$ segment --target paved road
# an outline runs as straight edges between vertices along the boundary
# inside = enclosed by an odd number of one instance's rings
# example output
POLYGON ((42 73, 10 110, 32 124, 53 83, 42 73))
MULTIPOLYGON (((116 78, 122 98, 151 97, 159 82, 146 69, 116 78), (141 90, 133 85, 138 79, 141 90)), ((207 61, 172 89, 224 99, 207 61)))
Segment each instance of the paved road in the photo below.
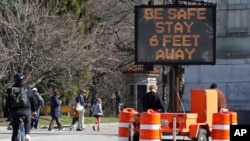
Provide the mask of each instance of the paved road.
MULTIPOLYGON (((54 131, 48 131, 47 129, 43 129, 31 130, 31 137, 32 141, 74 141, 78 140, 83 141, 118 141, 118 135, 117 137, 118 129, 118 124, 110 124, 106 125, 102 125, 101 132, 93 131, 91 126, 87 125, 86 126, 86 130, 82 131, 74 131, 76 130, 69 131, 69 128, 65 128, 65 130, 61 131, 56 130, 54 131)), ((11 135, 12 131, 10 130, 6 130, 5 128, 1 128, 0 131, 0 140, 3 141, 11 141, 11 135)))
MULTIPOLYGON (((93 131, 91 125, 86 125, 86 129, 83 131, 76 131, 74 130, 70 131, 67 127, 62 131, 58 131, 56 128, 55 131, 48 131, 47 128, 34 130, 31 130, 31 140, 34 141, 118 141, 118 123, 113 123, 111 124, 102 124, 101 127, 101 131, 97 132, 98 131, 93 131)), ((11 136, 12 130, 7 130, 7 128, 1 127, 0 128, 0 141, 11 141, 11 136)), ((190 141, 189 137, 185 137, 181 136, 183 137, 177 137, 178 141, 190 141)), ((172 136, 165 137, 162 138, 164 139, 168 139, 168 141, 172 139, 172 136)))

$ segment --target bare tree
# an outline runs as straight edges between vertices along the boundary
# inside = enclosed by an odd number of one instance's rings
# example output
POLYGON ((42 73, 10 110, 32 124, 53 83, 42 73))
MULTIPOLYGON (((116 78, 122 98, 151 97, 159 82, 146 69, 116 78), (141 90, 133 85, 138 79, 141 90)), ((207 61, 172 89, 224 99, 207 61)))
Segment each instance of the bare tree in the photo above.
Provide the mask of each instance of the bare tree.
MULTIPOLYGON (((87 1, 81 5, 81 12, 72 13, 70 12, 64 14, 44 0, 20 1, 22 0, 2 0, 0 3, 0 35, 0 89, 6 89, 12 85, 12 77, 19 68, 25 73, 25 82, 31 86, 39 86, 43 94, 50 94, 53 89, 59 89, 65 93, 66 100, 70 100, 76 92, 77 88, 89 86, 90 92, 90 100, 97 96, 103 98, 107 108, 111 108, 109 101, 113 92, 119 89, 125 92, 125 83, 121 71, 129 65, 134 64, 134 5, 147 4, 147 0, 142 1, 138 0, 125 1, 125 0, 104 0, 87 1)), ((7 96, 2 91, 2 97, 7 96)), ((162 1, 155 1, 159 3, 162 1)))
MULTIPOLYGON (((51 93, 51 88, 65 88, 62 90, 70 91, 72 83, 78 83, 76 79, 79 71, 86 72, 89 68, 89 60, 88 56, 89 52, 85 45, 90 41, 84 40, 86 34, 83 32, 84 25, 82 25, 77 16, 72 14, 71 17, 52 14, 55 10, 49 7, 46 7, 40 0, 28 1, 9 1, 0 1, 1 8, 0 21, 0 32, 1 36, 0 41, 0 53, 1 59, 0 64, 1 68, 0 77, 0 88, 5 89, 12 85, 12 78, 16 71, 20 69, 25 75, 25 83, 29 84, 32 87, 38 84, 42 84, 44 93, 51 93)), ((78 78, 89 80, 84 75, 78 78)), ((2 93, 3 98, 7 95, 3 92, 2 93)))

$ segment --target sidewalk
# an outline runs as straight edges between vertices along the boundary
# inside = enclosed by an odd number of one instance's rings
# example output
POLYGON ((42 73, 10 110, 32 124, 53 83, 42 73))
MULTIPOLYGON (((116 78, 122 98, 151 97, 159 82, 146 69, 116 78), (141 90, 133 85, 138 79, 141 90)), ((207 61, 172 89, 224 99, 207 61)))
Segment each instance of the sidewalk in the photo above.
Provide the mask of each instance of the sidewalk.
MULTIPOLYGON (((85 125, 85 130, 81 131, 72 130, 71 132, 68 127, 68 125, 65 125, 66 129, 61 131, 57 130, 57 129, 54 131, 48 131, 47 127, 43 129, 41 128, 35 130, 31 130, 31 135, 32 141, 45 141, 43 140, 50 141, 69 141, 80 140, 78 139, 85 141, 91 140, 92 141, 117 141, 118 139, 118 124, 116 123, 107 124, 103 123, 101 126, 101 130, 97 132, 98 131, 93 131, 92 126, 93 125, 89 124, 85 125)), ((4 130, 0 131, 0 140, 3 141, 10 141, 12 130, 7 130, 3 126, 4 130)))
MULTIPOLYGON (((117 129, 118 128, 118 124, 120 123, 101 123, 101 125, 117 125, 117 129)), ((48 126, 50 125, 41 125, 41 127, 40 125, 38 129, 48 129, 48 126)), ((13 129, 8 129, 8 126, 0 126, 0 130, 11 130, 13 129)), ((70 128, 70 125, 63 125, 63 127, 67 129, 68 128, 70 128)), ((92 127, 93 124, 85 124, 86 127, 92 127)), ((52 127, 55 129, 57 129, 57 126, 52 127)))

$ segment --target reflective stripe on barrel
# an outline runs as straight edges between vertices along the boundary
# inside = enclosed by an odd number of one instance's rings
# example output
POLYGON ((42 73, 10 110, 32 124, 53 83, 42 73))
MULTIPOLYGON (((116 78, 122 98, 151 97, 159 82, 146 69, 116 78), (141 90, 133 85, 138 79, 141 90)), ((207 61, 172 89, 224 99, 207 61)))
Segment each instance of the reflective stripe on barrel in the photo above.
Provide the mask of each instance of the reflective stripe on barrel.
POLYGON ((160 113, 156 112, 152 110, 148 110, 147 112, 141 113, 140 120, 140 131, 139 140, 142 141, 161 141, 160 129, 161 123, 160 113))
POLYGON ((226 112, 227 113, 219 112, 218 113, 214 113, 213 115, 212 130, 212 141, 229 141, 230 137, 230 114, 226 112))
POLYGON ((119 122, 118 137, 118 141, 129 141, 130 133, 130 127, 129 127, 131 120, 132 116, 136 113, 138 113, 132 108, 128 108, 124 109, 124 110, 120 112, 119 117, 119 122))

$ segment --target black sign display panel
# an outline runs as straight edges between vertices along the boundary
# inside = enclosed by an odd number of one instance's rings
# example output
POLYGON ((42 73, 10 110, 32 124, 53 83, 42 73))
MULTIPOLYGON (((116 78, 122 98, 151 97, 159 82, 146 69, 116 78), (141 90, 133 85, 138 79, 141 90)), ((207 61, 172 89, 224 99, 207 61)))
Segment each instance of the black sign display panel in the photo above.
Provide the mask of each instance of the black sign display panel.
POLYGON ((202 5, 198 6, 184 5, 142 5, 138 6, 135 6, 135 60, 136 64, 153 64, 176 65, 187 65, 191 64, 195 65, 208 64, 215 64, 216 52, 215 46, 216 42, 216 5, 202 5))

